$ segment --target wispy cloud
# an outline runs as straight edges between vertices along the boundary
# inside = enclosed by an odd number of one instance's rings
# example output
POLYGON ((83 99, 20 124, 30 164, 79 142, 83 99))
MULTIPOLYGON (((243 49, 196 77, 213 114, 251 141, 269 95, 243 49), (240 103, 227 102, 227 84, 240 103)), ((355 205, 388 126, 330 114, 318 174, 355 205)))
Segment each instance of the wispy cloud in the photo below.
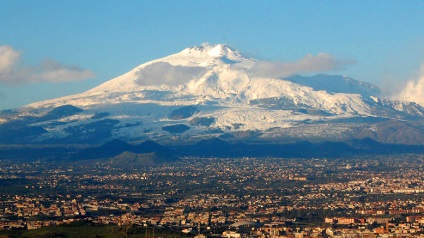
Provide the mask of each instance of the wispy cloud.
POLYGON ((321 53, 316 55, 308 54, 303 58, 297 61, 293 62, 259 62, 252 67, 249 73, 253 76, 259 77, 280 78, 286 77, 294 74, 311 73, 315 73, 331 71, 344 69, 345 67, 357 63, 353 60, 341 60, 329 54, 325 53, 321 53))
POLYGON ((46 60, 43 64, 41 76, 40 78, 50 82, 54 82, 71 81, 81 80, 94 77, 95 76, 92 71, 83 69, 77 66, 72 66, 60 64, 60 63, 53 60, 46 60))
POLYGON ((421 67, 420 74, 418 78, 418 79, 411 80, 407 82, 404 88, 399 92, 393 96, 393 99, 396 99, 405 101, 409 101, 417 103, 424 107, 424 63, 421 67))
POLYGON ((190 80, 200 76, 204 72, 204 68, 200 67, 178 66, 174 66, 167 62, 158 62, 149 65, 137 72, 138 76, 136 82, 140 85, 161 85, 161 84, 173 86, 189 82, 190 80))
POLYGON ((26 66, 22 66, 19 62, 22 58, 22 54, 10 46, 5 45, 0 47, 0 83, 9 84, 22 84, 42 82, 50 82, 54 83, 61 82, 65 82, 82 80, 95 77, 95 75, 92 71, 81 68, 77 66, 65 65, 53 60, 45 60, 42 65, 30 67, 26 66))

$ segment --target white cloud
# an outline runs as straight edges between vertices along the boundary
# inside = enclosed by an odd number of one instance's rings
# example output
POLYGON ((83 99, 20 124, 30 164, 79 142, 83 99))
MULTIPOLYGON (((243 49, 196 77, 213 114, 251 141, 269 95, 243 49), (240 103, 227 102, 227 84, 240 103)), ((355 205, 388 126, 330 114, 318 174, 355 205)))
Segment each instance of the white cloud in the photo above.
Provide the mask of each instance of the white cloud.
POLYGON ((417 80, 412 80, 408 81, 404 88, 392 98, 405 101, 409 101, 417 103, 424 107, 424 63, 421 67, 421 70, 420 75, 417 80))
POLYGON ((11 84, 22 84, 42 82, 65 82, 81 80, 91 78, 92 78, 96 75, 91 71, 75 66, 64 65, 52 60, 46 60, 41 66, 31 67, 25 67, 18 64, 18 63, 21 58, 21 53, 9 46, 0 46, 0 83, 11 84))
POLYGON ((200 67, 178 66, 174 66, 167 62, 158 62, 148 65, 136 73, 139 75, 136 81, 139 85, 159 85, 163 84, 173 86, 189 82, 191 80, 199 76, 204 72, 204 68, 200 67))
MULTIPOLYGON (((300 73, 313 73, 344 69, 344 67, 355 63, 353 60, 340 60, 329 54, 321 53, 315 56, 310 54, 299 60, 294 62, 257 62, 251 69, 247 70, 248 75, 254 77, 260 77, 281 78, 300 73)), ((163 84, 173 86, 186 83, 195 78, 201 77, 206 72, 204 67, 174 66, 167 62, 157 62, 140 69, 137 73, 138 77, 136 81, 139 85, 158 85, 163 84)), ((243 69, 239 69, 244 73, 234 78, 246 76, 243 69)), ((229 80, 223 79, 224 82, 229 80)), ((220 77, 224 77, 223 73, 220 77)))
POLYGON ((259 77, 281 78, 289 76, 294 74, 307 73, 315 73, 343 69, 349 65, 355 64, 356 62, 352 60, 340 60, 329 54, 324 53, 320 53, 315 56, 310 54, 307 55, 303 58, 295 62, 259 62, 253 66, 249 73, 254 76, 259 77))
POLYGON ((8 46, 0 46, 0 75, 8 72, 11 71, 18 61, 20 57, 21 54, 13 49, 12 47, 8 46))
POLYGON ((86 70, 76 66, 70 66, 64 65, 52 60, 44 61, 42 74, 39 76, 46 81, 53 82, 76 81, 94 77, 95 76, 93 72, 89 70, 86 70))

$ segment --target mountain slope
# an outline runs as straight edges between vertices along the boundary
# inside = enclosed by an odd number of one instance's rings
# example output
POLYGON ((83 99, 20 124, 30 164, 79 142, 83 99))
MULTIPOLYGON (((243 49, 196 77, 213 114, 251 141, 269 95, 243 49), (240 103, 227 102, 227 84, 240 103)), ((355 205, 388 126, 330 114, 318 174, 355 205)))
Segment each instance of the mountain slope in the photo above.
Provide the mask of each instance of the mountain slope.
POLYGON ((145 63, 118 77, 110 80, 84 93, 31 104, 21 108, 0 112, 0 131, 4 136, 0 137, 1 141, 15 143, 21 140, 30 143, 104 143, 113 139, 128 141, 154 140, 164 144, 188 144, 215 137, 231 141, 286 143, 300 140, 317 141, 342 141, 351 139, 369 137, 380 142, 415 144, 424 144, 423 125, 424 108, 414 103, 388 100, 380 97, 380 89, 374 85, 342 76, 328 75, 322 74, 308 77, 296 75, 285 78, 268 78, 255 74, 254 67, 260 61, 245 56, 225 45, 205 45, 189 48, 172 55, 145 63), (408 128, 408 133, 397 133, 403 128, 408 128))

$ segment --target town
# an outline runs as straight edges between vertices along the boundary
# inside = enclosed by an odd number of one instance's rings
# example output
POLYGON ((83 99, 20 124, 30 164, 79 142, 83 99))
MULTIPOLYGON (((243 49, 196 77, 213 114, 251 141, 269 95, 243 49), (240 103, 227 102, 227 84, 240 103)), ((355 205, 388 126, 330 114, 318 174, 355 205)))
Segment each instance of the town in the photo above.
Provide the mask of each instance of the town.
POLYGON ((177 162, 150 167, 128 168, 116 168, 99 161, 24 161, 0 160, 0 230, 36 229, 41 227, 61 225, 83 220, 94 224, 114 224, 120 226, 136 226, 167 229, 173 232, 190 236, 227 237, 424 237, 424 155, 403 154, 402 155, 360 156, 349 158, 240 158, 236 159, 216 158, 184 158, 177 162))

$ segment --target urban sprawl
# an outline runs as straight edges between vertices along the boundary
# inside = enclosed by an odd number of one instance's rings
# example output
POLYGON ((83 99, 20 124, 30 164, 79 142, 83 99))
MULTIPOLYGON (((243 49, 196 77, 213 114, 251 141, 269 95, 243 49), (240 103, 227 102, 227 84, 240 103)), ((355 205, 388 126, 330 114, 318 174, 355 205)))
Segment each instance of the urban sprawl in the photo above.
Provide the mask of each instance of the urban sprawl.
POLYGON ((360 156, 349 158, 318 158, 314 159, 294 158, 185 158, 177 162, 150 167, 135 168, 131 166, 113 167, 100 161, 26 161, 0 160, 0 230, 31 229, 64 224, 82 220, 96 224, 115 224, 121 226, 161 227, 187 236, 230 237, 424 237, 424 156, 411 154, 383 156, 360 156))

